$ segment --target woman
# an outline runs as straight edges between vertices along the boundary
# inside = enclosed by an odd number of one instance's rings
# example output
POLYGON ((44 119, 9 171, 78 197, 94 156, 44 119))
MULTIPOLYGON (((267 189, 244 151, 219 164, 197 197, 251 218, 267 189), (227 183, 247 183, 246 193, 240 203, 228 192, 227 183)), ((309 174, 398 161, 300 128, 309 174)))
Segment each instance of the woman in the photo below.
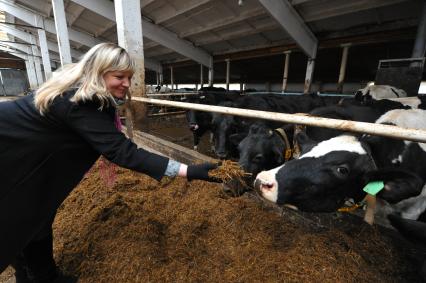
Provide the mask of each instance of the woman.
POLYGON ((91 48, 78 63, 69 65, 57 72, 33 94, 12 102, 0 103, 0 230, 0 274, 10 263, 15 267, 17 283, 24 282, 72 282, 58 271, 53 259, 52 246, 52 231, 51 227, 57 208, 101 155, 117 165, 143 173, 159 180, 165 175, 186 177, 190 180, 197 179, 215 181, 208 177, 208 171, 218 166, 214 164, 186 165, 138 148, 119 131, 117 124, 116 106, 119 101, 124 99, 129 88, 134 70, 134 64, 125 50, 113 44, 103 43, 91 48))

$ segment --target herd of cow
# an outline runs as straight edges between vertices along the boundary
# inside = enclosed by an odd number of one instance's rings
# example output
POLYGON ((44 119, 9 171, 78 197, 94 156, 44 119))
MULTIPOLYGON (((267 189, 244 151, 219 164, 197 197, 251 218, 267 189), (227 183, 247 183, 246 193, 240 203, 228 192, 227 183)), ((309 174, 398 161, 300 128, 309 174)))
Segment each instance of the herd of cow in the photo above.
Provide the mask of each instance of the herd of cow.
MULTIPOLYGON (((316 127, 303 127, 263 120, 213 113, 194 111, 187 111, 187 119, 194 138, 194 149, 197 149, 200 137, 207 132, 211 132, 212 148, 219 159, 237 159, 241 167, 253 177, 247 177, 247 184, 232 182, 224 185, 226 190, 242 193, 248 185, 254 188, 266 199, 275 203, 304 211, 317 212, 333 212, 344 206, 350 200, 360 204, 366 197, 363 187, 373 181, 383 182, 383 189, 376 194, 375 213, 385 216, 402 235, 426 250, 426 144, 369 135, 363 135, 316 127)), ((242 96, 238 93, 206 89, 200 96, 188 98, 189 102, 230 107, 285 113, 308 113, 314 116, 393 125, 407 128, 426 129, 426 97, 408 97, 404 91, 390 86, 370 86, 359 91, 351 98, 319 96, 315 94, 291 96, 267 93, 247 95, 242 96)), ((426 281, 426 259, 420 267, 420 273, 426 281)), ((366 221, 372 224, 372 218, 366 221)))

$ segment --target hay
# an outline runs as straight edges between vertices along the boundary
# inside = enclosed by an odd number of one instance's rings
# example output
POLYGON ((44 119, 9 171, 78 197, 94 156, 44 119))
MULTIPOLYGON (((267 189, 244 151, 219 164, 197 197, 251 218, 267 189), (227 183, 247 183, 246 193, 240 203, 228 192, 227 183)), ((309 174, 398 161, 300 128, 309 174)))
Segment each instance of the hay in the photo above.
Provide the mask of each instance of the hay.
POLYGON ((55 251, 56 260, 65 272, 81 276, 79 283, 92 282, 357 282, 413 282, 418 280, 402 252, 390 239, 385 237, 375 229, 365 224, 342 230, 336 229, 319 230, 282 217, 270 209, 246 197, 230 198, 223 193, 220 185, 199 181, 188 182, 181 178, 158 182, 146 176, 119 169, 117 173, 117 183, 112 187, 105 187, 95 169, 88 175, 66 200, 59 210, 54 225, 55 251))
POLYGON ((245 185, 244 178, 253 174, 249 173, 246 173, 240 166, 237 162, 229 160, 225 160, 218 163, 220 164, 216 169, 209 171, 209 177, 211 177, 216 178, 220 180, 224 183, 227 183, 233 180, 245 185))

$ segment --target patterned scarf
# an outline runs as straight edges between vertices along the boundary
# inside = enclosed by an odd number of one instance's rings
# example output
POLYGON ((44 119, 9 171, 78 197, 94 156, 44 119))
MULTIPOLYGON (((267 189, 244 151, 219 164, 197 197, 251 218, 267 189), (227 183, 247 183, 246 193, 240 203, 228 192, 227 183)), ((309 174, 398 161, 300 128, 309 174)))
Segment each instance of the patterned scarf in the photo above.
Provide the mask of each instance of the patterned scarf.
MULTIPOLYGON (((111 187, 115 184, 116 180, 116 165, 113 163, 107 160, 105 157, 101 156, 98 162, 98 171, 101 178, 101 179, 107 187, 111 187)), ((122 129, 122 125, 118 111, 117 109, 115 112, 114 121, 116 127, 120 132, 122 129)))

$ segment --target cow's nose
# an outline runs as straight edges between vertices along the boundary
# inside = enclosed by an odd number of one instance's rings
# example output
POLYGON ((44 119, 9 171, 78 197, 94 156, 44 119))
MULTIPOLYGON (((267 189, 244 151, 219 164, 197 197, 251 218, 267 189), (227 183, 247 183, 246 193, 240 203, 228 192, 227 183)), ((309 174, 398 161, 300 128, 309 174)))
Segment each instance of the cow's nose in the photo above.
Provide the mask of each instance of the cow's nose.
POLYGON ((274 182, 270 180, 269 175, 268 177, 268 172, 264 171, 260 172, 262 173, 259 173, 255 180, 253 184, 254 189, 260 192, 261 191, 269 191, 273 190, 274 186, 274 182))

